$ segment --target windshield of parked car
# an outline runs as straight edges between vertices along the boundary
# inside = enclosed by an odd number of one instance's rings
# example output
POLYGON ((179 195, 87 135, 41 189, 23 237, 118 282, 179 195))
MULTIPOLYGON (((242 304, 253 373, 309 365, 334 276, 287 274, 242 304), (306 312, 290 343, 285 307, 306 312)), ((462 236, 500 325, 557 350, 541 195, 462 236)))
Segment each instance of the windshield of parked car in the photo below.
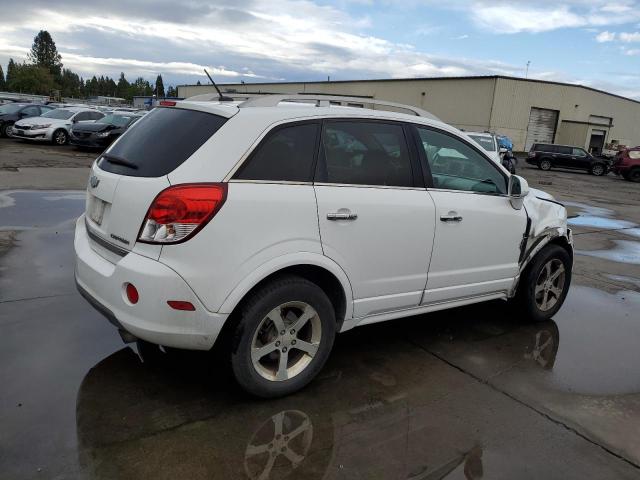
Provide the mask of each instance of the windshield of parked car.
POLYGON ((68 119, 76 113, 72 111, 63 109, 56 109, 48 112, 42 115, 42 117, 44 117, 56 119, 60 119, 64 120, 68 119))
POLYGON ((125 115, 109 114, 95 122, 98 123, 114 125, 118 127, 126 126, 130 121, 132 117, 125 115))
POLYGON ((14 104, 8 104, 0 106, 0 114, 10 114, 15 113, 21 109, 24 105, 14 104))
POLYGON ((494 142, 492 138, 490 137, 475 135, 468 135, 479 144, 487 151, 488 151, 492 152, 496 150, 494 142))

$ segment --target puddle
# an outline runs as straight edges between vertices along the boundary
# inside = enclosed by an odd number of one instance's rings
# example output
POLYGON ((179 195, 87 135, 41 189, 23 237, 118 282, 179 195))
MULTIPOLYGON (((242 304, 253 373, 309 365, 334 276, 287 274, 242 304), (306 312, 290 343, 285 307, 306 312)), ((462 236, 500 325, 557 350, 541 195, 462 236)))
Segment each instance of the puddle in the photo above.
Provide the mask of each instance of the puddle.
POLYGON ((610 279, 611 280, 618 282, 630 284, 640 288, 640 278, 633 277, 621 275, 607 274, 605 274, 605 277, 610 279))
MULTIPOLYGON (((565 202, 569 214, 568 223, 570 226, 581 227, 586 227, 609 230, 620 229, 631 229, 638 226, 633 222, 611 218, 616 214, 613 210, 605 208, 593 206, 576 202, 565 202)), ((630 233, 631 235, 640 236, 640 227, 636 233, 630 233)))
POLYGON ((85 208, 85 194, 81 191, 36 191, 18 190, 0 192, 0 230, 23 230, 33 228, 54 226, 66 220, 80 216, 85 208))
POLYGON ((576 254, 604 259, 610 261, 636 265, 640 265, 640 242, 624 240, 614 240, 615 246, 614 248, 606 250, 595 250, 591 251, 583 250, 577 250, 576 254))

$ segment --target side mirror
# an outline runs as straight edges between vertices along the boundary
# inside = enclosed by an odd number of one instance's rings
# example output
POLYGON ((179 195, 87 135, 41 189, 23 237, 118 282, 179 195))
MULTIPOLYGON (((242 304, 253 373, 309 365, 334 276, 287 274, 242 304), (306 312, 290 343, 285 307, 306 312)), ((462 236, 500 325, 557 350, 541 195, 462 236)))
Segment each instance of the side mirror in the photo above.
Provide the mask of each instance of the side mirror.
POLYGON ((72 121, 73 124, 78 123, 78 121, 75 117, 72 121))
POLYGON ((509 179, 508 192, 509 201, 514 209, 519 210, 523 207, 524 198, 529 194, 529 188, 528 183, 523 177, 516 175, 511 175, 509 179))

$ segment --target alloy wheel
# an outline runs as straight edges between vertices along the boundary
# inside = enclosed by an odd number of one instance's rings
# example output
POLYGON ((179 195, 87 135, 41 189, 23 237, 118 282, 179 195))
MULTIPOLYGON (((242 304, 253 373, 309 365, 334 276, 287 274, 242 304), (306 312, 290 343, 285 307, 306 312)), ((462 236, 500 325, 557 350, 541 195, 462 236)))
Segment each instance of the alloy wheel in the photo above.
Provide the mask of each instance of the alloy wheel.
POLYGON ((302 372, 311 362, 317 353, 322 335, 322 328, 320 318, 312 306, 304 302, 295 301, 282 304, 270 311, 259 324, 254 334, 251 345, 251 358, 254 369, 262 377, 271 381, 282 381, 290 379, 302 372))
POLYGON ((602 165, 598 164, 597 164, 592 167, 592 174, 596 176, 600 176, 603 175, 604 171, 604 167, 602 165))
POLYGON ((552 258, 543 267, 540 272, 537 279, 534 292, 536 305, 539 310, 545 312, 550 310, 559 302, 564 290, 566 274, 564 264, 558 258, 552 258))
POLYGON ((67 135, 64 131, 59 131, 55 133, 55 137, 54 137, 56 145, 63 145, 66 143, 66 139, 67 135))
POLYGON ((547 160, 543 160, 540 164, 540 168, 543 170, 550 170, 551 166, 551 162, 547 160))

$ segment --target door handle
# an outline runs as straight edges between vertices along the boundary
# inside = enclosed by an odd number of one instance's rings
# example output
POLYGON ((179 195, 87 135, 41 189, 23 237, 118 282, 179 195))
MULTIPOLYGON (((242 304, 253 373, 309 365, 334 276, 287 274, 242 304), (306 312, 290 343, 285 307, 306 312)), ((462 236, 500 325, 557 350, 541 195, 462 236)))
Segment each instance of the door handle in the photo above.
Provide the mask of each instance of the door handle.
POLYGON ((440 216, 440 220, 444 222, 461 222, 463 219, 463 217, 459 215, 455 212, 449 212, 448 214, 440 216))
POLYGON ((327 219, 332 221, 343 220, 355 220, 359 217, 356 213, 346 212, 329 212, 331 213, 327 213, 327 219))

